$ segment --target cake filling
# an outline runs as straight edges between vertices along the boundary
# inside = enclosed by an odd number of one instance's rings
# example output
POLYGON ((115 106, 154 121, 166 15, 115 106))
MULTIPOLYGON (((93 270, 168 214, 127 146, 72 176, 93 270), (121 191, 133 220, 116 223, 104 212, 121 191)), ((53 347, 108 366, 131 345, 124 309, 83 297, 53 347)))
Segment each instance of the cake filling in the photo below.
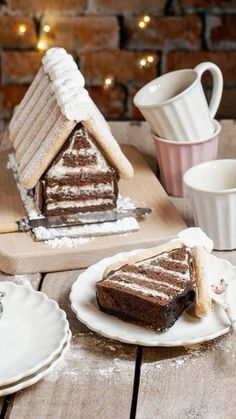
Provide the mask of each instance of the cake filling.
POLYGON ((83 126, 79 124, 72 133, 51 166, 46 172, 41 182, 41 193, 43 194, 42 211, 48 216, 71 214, 78 212, 110 210, 116 207, 117 195, 117 175, 114 169, 105 158, 100 151, 93 138, 91 137, 83 126))

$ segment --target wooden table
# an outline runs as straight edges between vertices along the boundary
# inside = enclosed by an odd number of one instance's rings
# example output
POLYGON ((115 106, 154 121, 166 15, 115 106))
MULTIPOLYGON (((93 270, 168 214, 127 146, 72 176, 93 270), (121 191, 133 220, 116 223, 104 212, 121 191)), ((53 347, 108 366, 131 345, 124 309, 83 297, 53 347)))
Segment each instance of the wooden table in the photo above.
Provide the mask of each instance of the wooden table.
MULTIPOLYGON (((79 322, 71 311, 68 296, 71 286, 81 271, 70 271, 43 275, 37 274, 28 277, 33 287, 44 292, 51 298, 55 299, 67 313, 73 337, 70 350, 61 365, 53 372, 37 384, 14 395, 0 399, 0 418, 31 419, 61 418, 66 419, 119 419, 128 418, 149 419, 236 419, 236 413, 236 338, 232 333, 210 342, 189 347, 171 348, 147 348, 128 345, 106 339, 92 332, 79 322)), ((236 145, 234 137, 236 130, 236 123, 231 121, 223 121, 223 134, 221 139, 219 157, 236 157, 236 145)), ((191 209, 187 199, 176 198, 172 200, 182 214, 188 225, 192 224, 191 209)), ((236 251, 231 252, 215 252, 219 257, 226 258, 236 265, 236 251)), ((1 275, 0 280, 10 280, 19 282, 20 278, 1 275)))

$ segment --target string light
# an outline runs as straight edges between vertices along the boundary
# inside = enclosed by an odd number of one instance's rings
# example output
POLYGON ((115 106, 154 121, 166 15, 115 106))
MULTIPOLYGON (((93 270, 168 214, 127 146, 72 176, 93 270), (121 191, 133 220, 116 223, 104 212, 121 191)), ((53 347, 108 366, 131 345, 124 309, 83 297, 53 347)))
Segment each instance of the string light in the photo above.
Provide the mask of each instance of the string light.
POLYGON ((37 48, 41 51, 43 51, 47 49, 47 44, 45 40, 39 40, 37 44, 37 48))
POLYGON ((138 23, 138 26, 142 29, 146 27, 146 23, 142 20, 141 19, 138 23))
POLYGON ((149 23, 151 19, 149 15, 145 15, 143 16, 143 20, 145 23, 149 23))
POLYGON ((140 58, 139 61, 139 66, 142 68, 146 68, 152 65, 155 61, 155 57, 151 55, 148 55, 148 56, 140 58))
POLYGON ((138 24, 139 28, 143 29, 147 27, 147 26, 150 22, 151 21, 151 17, 147 14, 146 14, 142 16, 141 16, 138 21, 138 24))
POLYGON ((49 24, 45 24, 43 27, 43 31, 47 33, 49 33, 51 29, 51 26, 49 24))
POLYGON ((152 63, 154 62, 154 57, 150 55, 149 56, 148 55, 146 59, 147 61, 147 62, 151 64, 152 63))
POLYGON ((17 26, 17 31, 19 35, 23 35, 25 34, 27 30, 27 26, 25 24, 21 23, 17 26))
POLYGON ((140 67, 143 68, 147 65, 147 61, 146 58, 143 58, 139 60, 140 67))
POLYGON ((112 87, 114 83, 114 77, 111 75, 107 76, 104 80, 103 85, 104 89, 108 89, 112 87))

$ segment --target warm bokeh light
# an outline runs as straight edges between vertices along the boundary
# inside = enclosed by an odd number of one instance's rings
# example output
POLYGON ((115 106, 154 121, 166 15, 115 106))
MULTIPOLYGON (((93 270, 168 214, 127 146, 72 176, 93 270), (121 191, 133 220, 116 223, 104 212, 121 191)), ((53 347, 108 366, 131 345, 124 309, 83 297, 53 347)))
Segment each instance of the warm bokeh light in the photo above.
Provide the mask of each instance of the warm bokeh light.
POLYGON ((149 15, 145 15, 143 16, 143 20, 145 23, 149 23, 151 19, 149 15))
POLYGON ((48 24, 45 24, 43 27, 43 31, 47 33, 50 32, 51 28, 52 27, 48 24))
POLYGON ((153 63, 154 61, 154 57, 150 55, 149 56, 148 55, 146 59, 148 63, 153 63))
POLYGON ((45 40, 39 40, 37 44, 37 48, 41 51, 45 51, 47 48, 47 44, 45 40))
POLYGON ((21 23, 17 26, 17 30, 18 34, 23 35, 25 34, 27 30, 27 26, 25 24, 21 23))
POLYGON ((103 85, 104 89, 108 89, 112 87, 114 83, 114 77, 110 75, 108 76, 104 79, 104 81, 103 85))
POLYGON ((146 58, 143 58, 139 60, 140 67, 142 68, 146 66, 147 64, 146 58))
POLYGON ((138 23, 139 28, 143 29, 144 28, 146 27, 146 23, 142 20, 141 19, 138 23))

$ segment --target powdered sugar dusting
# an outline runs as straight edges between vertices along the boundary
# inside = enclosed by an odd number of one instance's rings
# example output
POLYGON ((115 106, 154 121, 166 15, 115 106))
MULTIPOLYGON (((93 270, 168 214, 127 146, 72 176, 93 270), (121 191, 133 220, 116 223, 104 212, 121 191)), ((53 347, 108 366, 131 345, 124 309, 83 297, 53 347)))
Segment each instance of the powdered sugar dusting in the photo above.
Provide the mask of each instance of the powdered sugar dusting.
POLYGON ((65 246, 73 247, 77 244, 82 244, 88 241, 88 235, 90 239, 94 237, 99 236, 114 234, 120 234, 139 230, 139 225, 136 219, 132 217, 126 217, 126 218, 112 222, 107 222, 94 224, 90 224, 81 226, 77 226, 48 229, 41 226, 34 229, 34 234, 38 240, 46 240, 48 245, 55 247, 59 244, 59 247, 63 247, 61 245, 63 242, 65 246), (58 240, 52 244, 52 240, 62 238, 67 238, 77 238, 78 242, 73 241, 73 242, 66 240, 58 242, 58 240))
POLYGON ((15 275, 14 277, 14 281, 17 285, 26 286, 31 289, 33 289, 30 279, 30 275, 26 275, 26 274, 24 275, 15 275))
MULTIPOLYGON (((51 382, 55 382, 60 379, 64 381, 67 379, 74 382, 81 382, 81 377, 96 375, 96 379, 104 380, 104 377, 108 377, 116 373, 127 372, 127 360, 129 362, 129 356, 125 354, 122 355, 122 360, 119 356, 122 350, 119 343, 112 344, 107 343, 107 340, 96 338, 96 346, 104 357, 102 356, 98 358, 94 357, 88 357, 87 362, 84 362, 87 349, 94 351, 94 338, 90 341, 84 340, 85 334, 83 333, 77 333, 76 337, 81 337, 81 339, 72 340, 69 351, 65 355, 63 361, 48 375, 44 379, 51 382), (110 357, 108 358, 105 354, 106 354, 110 357)), ((95 335, 91 332, 86 333, 86 337, 91 336, 95 335)), ((133 373, 133 365, 131 362, 130 367, 133 373)))
POLYGON ((41 218, 42 216, 36 208, 35 203, 33 198, 30 194, 28 190, 23 187, 19 181, 18 172, 18 167, 14 154, 9 154, 9 160, 8 158, 7 168, 12 170, 14 177, 16 181, 17 187, 19 191, 24 207, 29 218, 30 219, 41 218))
POLYGON ((46 242, 44 243, 53 248, 58 248, 67 247, 72 248, 86 243, 94 239, 92 238, 77 238, 63 237, 61 238, 56 238, 45 241, 46 242))

